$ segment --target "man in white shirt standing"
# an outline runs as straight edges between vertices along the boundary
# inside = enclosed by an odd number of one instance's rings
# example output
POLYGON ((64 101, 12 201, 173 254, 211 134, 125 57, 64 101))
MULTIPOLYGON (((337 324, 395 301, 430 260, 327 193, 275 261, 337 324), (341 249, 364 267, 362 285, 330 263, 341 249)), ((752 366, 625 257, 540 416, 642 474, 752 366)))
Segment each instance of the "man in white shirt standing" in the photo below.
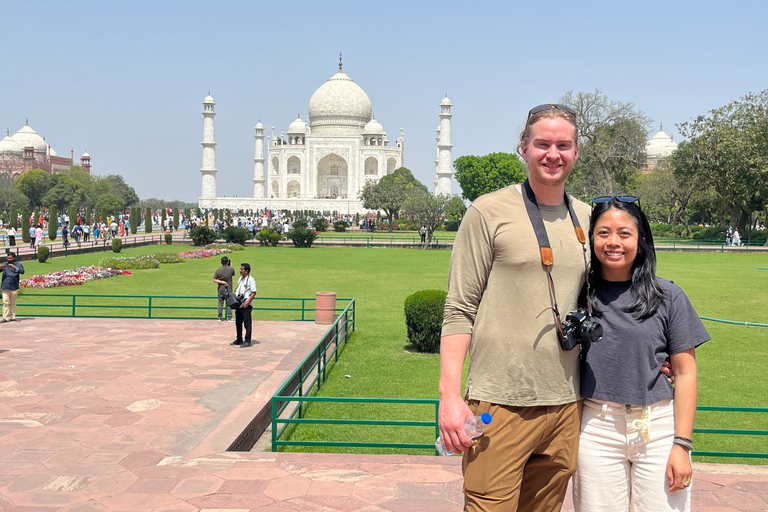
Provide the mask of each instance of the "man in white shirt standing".
POLYGON ((238 345, 242 348, 246 348, 252 345, 251 337, 252 331, 252 301, 257 293, 256 284, 254 278, 250 276, 251 267, 249 263, 242 263, 240 267, 240 278, 235 291, 235 295, 241 305, 235 309, 237 338, 230 345, 238 345), (243 339, 242 332, 243 324, 245 324, 245 339, 243 339))

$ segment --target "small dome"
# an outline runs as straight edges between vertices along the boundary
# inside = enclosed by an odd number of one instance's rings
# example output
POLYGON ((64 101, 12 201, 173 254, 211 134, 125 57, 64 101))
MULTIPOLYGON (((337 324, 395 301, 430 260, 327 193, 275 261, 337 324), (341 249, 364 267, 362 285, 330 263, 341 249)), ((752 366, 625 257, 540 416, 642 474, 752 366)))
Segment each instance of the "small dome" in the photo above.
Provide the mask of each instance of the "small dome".
POLYGON ((17 152, 21 150, 9 134, 7 134, 0 142, 0 152, 17 152))
POLYGON ((85 151, 81 157, 82 158, 90 158, 90 155, 86 152, 85 151))
POLYGON ((57 152, 52 148, 50 148, 50 156, 58 156, 57 152))
POLYGON ((296 134, 298 133, 303 134, 307 134, 307 124, 299 117, 289 125, 287 133, 290 134, 296 134))
POLYGON ((668 156, 677 149, 678 145, 672 138, 662 130, 659 130, 646 144, 646 154, 648 158, 656 158, 668 156))
POLYGON ((440 105, 443 106, 452 106, 452 105, 449 99, 446 94, 446 97, 441 101, 440 105))
POLYGON ((38 134, 27 124, 18 131, 12 138, 19 151, 26 147, 34 147, 35 151, 46 153, 48 146, 45 140, 38 134))
POLYGON ((382 125, 381 125, 377 120, 373 119, 367 123, 363 129, 363 135, 386 135, 382 125))
POLYGON ((259 121, 255 127, 255 129, 259 129, 263 130, 264 128, 263 124, 259 121))
POLYGON ((364 90, 360 87, 341 70, 318 88, 312 96, 309 103, 309 115, 310 125, 313 129, 317 126, 339 126, 358 127, 358 130, 371 120, 372 112, 371 102, 364 90))
POLYGON ((206 104, 215 104, 214 98, 209 94, 204 100, 203 103, 206 104))

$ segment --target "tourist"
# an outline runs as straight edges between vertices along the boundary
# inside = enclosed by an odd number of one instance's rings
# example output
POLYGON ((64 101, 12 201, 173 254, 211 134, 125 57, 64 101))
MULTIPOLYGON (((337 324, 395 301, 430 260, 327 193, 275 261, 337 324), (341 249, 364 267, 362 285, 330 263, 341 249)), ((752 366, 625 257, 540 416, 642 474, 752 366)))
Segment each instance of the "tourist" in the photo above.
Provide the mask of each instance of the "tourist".
POLYGON ((256 294, 256 284, 254 279, 250 274, 251 266, 247 263, 242 263, 240 267, 240 278, 235 293, 235 295, 240 305, 235 309, 237 338, 230 345, 238 345, 244 348, 251 346, 252 326, 252 301, 256 294), (245 339, 243 339, 242 332, 243 324, 245 324, 245 339))
POLYGON ((232 311, 227 304, 226 300, 230 293, 233 293, 232 282, 235 272, 231 265, 231 263, 227 256, 221 256, 221 267, 215 273, 212 281, 218 285, 218 320, 221 322, 225 320, 230 322, 234 321, 232 317, 232 311), (224 309, 224 315, 221 314, 224 309))
POLYGON ((20 263, 16 262, 16 254, 10 251, 7 256, 6 263, 1 266, 2 274, 2 279, 0 285, 2 292, 3 316, 2 323, 14 321, 16 316, 16 303, 20 284, 19 275, 25 273, 24 266, 20 263))
POLYGON ((732 245, 735 246, 741 246, 742 244, 739 232, 737 228, 735 228, 733 232, 732 239, 732 245))
POLYGON ((84 224, 82 228, 83 234, 83 238, 84 242, 88 242, 89 241, 90 227, 88 224, 84 224))
POLYGON ((422 225, 422 226, 419 232, 420 234, 421 239, 421 243, 424 244, 426 240, 427 229, 425 225, 422 225))
POLYGON ((62 235, 63 247, 65 248, 67 247, 69 243, 68 241, 69 231, 67 227, 67 224, 65 223, 62 228, 62 235))
POLYGON ((595 318, 604 328, 602 340, 594 343, 585 342, 582 347, 581 394, 584 400, 577 470, 574 480, 574 502, 576 511, 652 512, 690 510, 690 500, 692 433, 697 403, 697 380, 695 348, 711 339, 684 292, 676 285, 655 275, 656 257, 650 225, 635 196, 596 198, 590 226, 591 267, 588 303, 595 318), (674 387, 660 375, 660 369, 668 356, 676 377, 674 387))
POLYGON ((42 228, 40 224, 39 223, 35 230, 35 247, 40 247, 42 243, 43 236, 43 232, 42 228))
POLYGON ((35 249, 36 235, 36 227, 33 223, 29 228, 28 233, 30 237, 30 247, 31 249, 35 249))
POLYGON ((517 149, 527 164, 529 176, 524 186, 514 185, 480 197, 471 204, 458 231, 452 254, 440 352, 441 362, 439 427, 444 446, 454 452, 465 452, 463 463, 465 510, 517 510, 551 512, 561 508, 571 474, 576 470, 580 419, 578 350, 562 351, 558 338, 559 319, 552 307, 556 303, 563 314, 576 310, 578 295, 586 275, 585 236, 573 228, 588 225, 590 206, 565 195, 564 182, 578 156, 576 116, 570 108, 559 105, 542 105, 530 111, 517 149), (463 429, 467 418, 489 412, 494 420, 485 429, 484 442, 474 444, 463 429), (543 253, 531 225, 538 218, 551 243, 554 265, 543 265, 543 253), (460 388, 465 359, 469 352, 471 363, 465 391, 460 388), (532 208, 529 216, 524 194, 532 208))
POLYGON ((118 224, 116 223, 114 218, 113 218, 109 226, 109 230, 111 235, 111 238, 116 238, 118 233, 118 224))
POLYGON ((7 242, 10 247, 15 247, 16 245, 16 231, 14 227, 9 223, 6 229, 7 242))

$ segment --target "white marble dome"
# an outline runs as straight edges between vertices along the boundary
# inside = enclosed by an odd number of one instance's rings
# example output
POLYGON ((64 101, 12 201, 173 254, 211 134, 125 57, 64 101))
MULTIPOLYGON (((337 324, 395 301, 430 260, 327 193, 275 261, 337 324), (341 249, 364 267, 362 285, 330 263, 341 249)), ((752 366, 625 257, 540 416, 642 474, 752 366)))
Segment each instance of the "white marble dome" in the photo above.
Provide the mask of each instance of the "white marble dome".
POLYGON ((289 125, 287 133, 290 134, 306 134, 308 130, 307 124, 300 117, 296 117, 298 118, 289 125))
POLYGON ((19 150, 30 146, 34 147, 35 151, 46 153, 48 148, 46 141, 27 124, 11 137, 19 150))
POLYGON ((0 142, 0 152, 17 152, 21 150, 8 133, 0 142))
POLYGON ((312 96, 309 103, 309 115, 310 125, 314 132, 317 127, 326 132, 325 127, 336 127, 338 130, 327 130, 331 132, 347 131, 351 127, 356 127, 358 136, 363 127, 372 119, 372 108, 370 100, 366 92, 344 73, 340 70, 324 84, 318 88, 312 96))
POLYGON ((449 99, 446 94, 446 97, 441 101, 440 105, 443 106, 452 106, 452 105, 449 99))
POLYGON ((672 138, 662 130, 659 130, 646 144, 646 151, 647 157, 651 159, 664 157, 669 155, 677 149, 678 145, 672 138))
POLYGON ((377 120, 373 119, 367 123, 363 129, 363 135, 386 135, 383 127, 377 120))
POLYGON ((203 103, 206 104, 215 104, 214 98, 209 94, 204 100, 203 103))

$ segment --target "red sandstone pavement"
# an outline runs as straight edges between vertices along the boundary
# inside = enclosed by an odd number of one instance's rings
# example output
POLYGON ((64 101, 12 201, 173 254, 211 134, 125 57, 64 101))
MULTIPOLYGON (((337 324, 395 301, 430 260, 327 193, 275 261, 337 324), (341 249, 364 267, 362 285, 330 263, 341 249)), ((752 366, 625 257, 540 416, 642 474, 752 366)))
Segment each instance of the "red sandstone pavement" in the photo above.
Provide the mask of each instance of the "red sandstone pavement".
MULTIPOLYGON (((0 511, 179 511, 234 512, 257 511, 459 511, 462 501, 460 459, 423 456, 226 452, 227 447, 313 346, 326 328, 307 322, 254 322, 254 338, 262 342, 251 349, 230 348, 234 324, 207 321, 23 318, 19 322, 0 324, 0 511)), ((694 512, 768 511, 768 470, 742 466, 697 465, 694 484, 694 512)), ((570 496, 563 510, 572 511, 570 496)))

